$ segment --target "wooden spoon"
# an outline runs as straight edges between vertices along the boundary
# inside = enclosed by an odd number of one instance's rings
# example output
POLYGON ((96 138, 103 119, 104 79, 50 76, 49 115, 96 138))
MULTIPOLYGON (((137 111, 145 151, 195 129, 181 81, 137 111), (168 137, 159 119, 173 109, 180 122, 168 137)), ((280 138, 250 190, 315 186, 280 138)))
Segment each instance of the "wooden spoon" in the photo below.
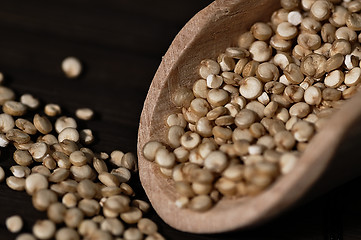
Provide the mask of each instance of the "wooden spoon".
MULTIPOLYGON (((279 8, 279 0, 272 1, 268 0, 217 0, 201 11, 186 24, 176 37, 165 55, 153 80, 148 93, 141 116, 138 137, 138 151, 140 179, 147 195, 157 213, 166 223, 179 230, 197 233, 214 233, 228 231, 246 227, 261 223, 288 209, 302 198, 311 198, 360 174, 361 170, 361 156, 355 152, 347 159, 335 154, 346 133, 354 126, 361 112, 361 94, 356 95, 335 114, 320 133, 315 136, 309 146, 300 159, 295 169, 289 174, 283 176, 264 192, 254 197, 227 199, 223 199, 208 211, 202 213, 177 208, 175 204, 176 194, 172 181, 163 176, 156 165, 144 159, 141 152, 144 144, 150 140, 157 140, 163 142, 167 128, 165 124, 166 116, 176 111, 170 100, 170 94, 181 86, 190 87, 198 79, 197 68, 202 59, 213 58, 230 46, 236 46, 236 40, 239 35, 247 30, 255 22, 269 20, 273 11, 279 8)), ((340 155, 350 152, 350 146, 355 148, 357 136, 361 134, 361 126, 352 131, 354 144, 346 145, 340 155)))

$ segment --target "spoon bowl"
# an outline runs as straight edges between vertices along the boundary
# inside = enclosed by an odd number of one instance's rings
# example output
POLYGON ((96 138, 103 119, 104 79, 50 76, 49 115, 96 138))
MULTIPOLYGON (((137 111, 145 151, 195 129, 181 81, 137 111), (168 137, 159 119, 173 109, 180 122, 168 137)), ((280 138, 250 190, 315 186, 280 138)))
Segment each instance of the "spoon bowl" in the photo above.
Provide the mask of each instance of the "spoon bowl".
POLYGON ((291 173, 280 177, 275 183, 257 196, 230 199, 224 198, 217 203, 214 207, 205 212, 196 212, 186 209, 180 209, 174 204, 177 196, 172 180, 167 178, 162 175, 157 165, 146 160, 142 154, 143 145, 151 140, 156 140, 164 143, 167 129, 165 122, 168 115, 177 111, 170 100, 171 93, 182 86, 191 87, 194 82, 199 79, 197 68, 201 60, 208 58, 214 59, 229 46, 236 46, 237 37, 257 21, 268 21, 273 11, 280 7, 278 0, 261 0, 257 1, 245 0, 217 0, 201 11, 190 20, 175 38, 164 57, 155 75, 150 87, 141 116, 138 137, 138 152, 140 180, 152 205, 161 218, 171 226, 179 230, 196 233, 215 233, 234 230, 260 224, 283 212, 303 200, 312 198, 359 175, 361 171, 361 161, 356 148, 357 142, 350 143, 343 151, 349 153, 352 148, 354 153, 346 159, 339 156, 335 157, 336 151, 351 129, 354 136, 359 136, 361 132, 358 122, 361 111, 361 94, 357 94, 332 116, 320 132, 314 137, 291 173))

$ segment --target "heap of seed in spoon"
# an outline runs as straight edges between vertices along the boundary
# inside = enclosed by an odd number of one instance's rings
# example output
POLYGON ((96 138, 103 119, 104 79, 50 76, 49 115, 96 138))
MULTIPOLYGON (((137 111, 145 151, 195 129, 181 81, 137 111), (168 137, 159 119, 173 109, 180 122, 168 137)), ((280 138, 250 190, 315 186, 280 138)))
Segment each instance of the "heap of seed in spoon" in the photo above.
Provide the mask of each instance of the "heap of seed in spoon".
MULTIPOLYGON (((109 156, 106 152, 94 153, 88 146, 94 139, 91 129, 77 130, 78 123, 73 117, 61 116, 61 107, 56 104, 46 104, 42 115, 40 101, 29 94, 22 95, 19 101, 14 100, 16 96, 12 89, 0 85, 0 103, 3 111, 0 115, 0 147, 6 147, 11 144, 15 146, 16 150, 13 154, 14 165, 10 168, 12 176, 7 176, 6 181, 7 186, 16 191, 24 191, 32 197, 33 206, 38 210, 47 212, 47 219, 37 220, 32 229, 32 233, 20 233, 16 240, 54 239, 59 240, 75 240, 79 239, 100 240, 143 240, 161 240, 165 239, 158 233, 157 225, 151 220, 143 216, 151 206, 146 202, 135 198, 135 194, 132 188, 128 183, 134 171, 138 170, 135 156, 131 153, 124 153, 118 150, 113 151, 109 156)), ((9 231, 16 233, 21 231, 23 224, 21 216, 11 216, 6 221, 6 225, 9 231)), ((92 118, 93 110, 86 108, 76 110, 76 115, 79 119, 88 120, 92 118)), ((0 181, 5 180, 5 171, 0 166, 0 181)))
POLYGON ((312 138, 321 128, 327 119, 348 99, 357 92, 361 79, 360 59, 361 55, 361 1, 319 0, 281 0, 282 8, 272 13, 269 23, 258 22, 252 25, 249 31, 242 33, 239 38, 237 47, 229 47, 215 59, 205 59, 200 62, 198 71, 200 79, 195 79, 192 89, 181 87, 171 95, 173 103, 179 110, 165 119, 168 130, 163 143, 156 141, 147 142, 142 152, 145 158, 156 163, 164 175, 173 179, 178 196, 175 204, 181 208, 189 208, 196 211, 205 211, 223 197, 239 197, 258 194, 264 190, 282 175, 288 173, 295 167, 301 154, 306 148, 312 138))

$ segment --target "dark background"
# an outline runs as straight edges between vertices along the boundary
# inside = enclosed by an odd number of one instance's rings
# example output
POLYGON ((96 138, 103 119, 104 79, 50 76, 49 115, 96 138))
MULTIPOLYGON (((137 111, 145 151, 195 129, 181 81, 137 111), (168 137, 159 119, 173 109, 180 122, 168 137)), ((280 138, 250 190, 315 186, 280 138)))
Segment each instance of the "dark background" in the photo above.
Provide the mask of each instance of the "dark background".
MULTIPOLYGON (((93 146, 97 151, 110 152, 115 149, 136 152, 136 143, 138 123, 144 99, 153 76, 166 50, 177 33, 194 14, 213 1, 207 0, 159 1, 131 1, 127 0, 107 1, 86 0, 40 1, 17 0, 0 2, 0 70, 6 74, 5 85, 14 89, 19 96, 24 93, 31 93, 45 103, 55 102, 62 106, 64 114, 74 116, 74 111, 79 107, 90 107, 95 110, 96 116, 92 121, 79 123, 80 127, 87 127, 92 129, 98 139, 93 146), (62 59, 71 55, 76 56, 84 62, 85 71, 79 79, 68 79, 64 77, 60 67, 62 59)), ((361 179, 357 179, 260 227, 244 231, 215 235, 194 235, 177 231, 167 226, 153 211, 148 215, 158 223, 161 233, 168 239, 334 239, 361 239, 361 179)), ((12 239, 16 236, 7 231, 4 223, 6 218, 15 214, 23 216, 25 223, 25 231, 30 231, 35 219, 44 218, 45 214, 38 212, 32 207, 31 200, 24 192, 16 192, 9 189, 5 183, 0 183, 0 239, 12 239)), ((8 169, 13 164, 11 158, 11 149, 4 149, 0 161, 0 165, 8 169)), ((145 199, 144 193, 136 175, 133 184, 139 197, 145 199)))

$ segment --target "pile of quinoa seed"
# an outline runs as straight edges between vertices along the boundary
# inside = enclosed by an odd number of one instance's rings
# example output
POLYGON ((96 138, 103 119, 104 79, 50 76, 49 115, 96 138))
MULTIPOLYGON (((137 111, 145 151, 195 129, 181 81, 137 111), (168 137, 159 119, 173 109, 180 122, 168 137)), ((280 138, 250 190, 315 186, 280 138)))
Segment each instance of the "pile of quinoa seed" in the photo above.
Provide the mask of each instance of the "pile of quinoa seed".
POLYGON ((151 141, 143 147, 143 155, 147 160, 155 162, 163 175, 174 180, 174 184, 178 197, 175 204, 181 208, 188 208, 195 211, 206 211, 223 198, 231 198, 256 195, 265 190, 284 174, 288 174, 296 167, 300 157, 313 137, 322 127, 330 116, 358 91, 361 80, 361 1, 339 0, 280 0, 282 8, 273 13, 269 22, 255 22, 248 31, 240 34, 237 46, 230 46, 215 59, 205 59, 200 62, 198 70, 199 79, 195 79, 192 89, 181 87, 170 96, 177 110, 165 119, 168 130, 163 142, 151 141))
MULTIPOLYGON (((163 236, 159 234, 157 225, 150 219, 144 216, 150 209, 150 204, 137 198, 129 180, 138 170, 135 154, 115 150, 109 154, 102 152, 93 152, 90 144, 95 140, 91 129, 78 129, 78 124, 75 118, 62 115, 62 109, 58 104, 50 103, 43 106, 37 98, 29 94, 23 94, 19 99, 11 88, 0 85, 0 104, 2 108, 0 115, 0 148, 14 146, 16 150, 13 154, 13 165, 10 169, 11 175, 7 177, 4 170, 0 165, 0 182, 5 180, 8 187, 16 191, 24 191, 31 196, 33 207, 39 211, 46 212, 47 218, 37 220, 33 226, 31 234, 22 232, 23 226, 22 216, 17 215, 8 217, 5 224, 10 232, 19 233, 16 240, 52 239, 59 240, 76 240, 80 239, 97 240, 164 240, 163 236)), ((81 73, 81 64, 77 58, 65 58, 63 65, 64 71, 69 78, 74 78, 81 73)), ((94 114, 90 108, 78 108, 74 115, 81 121, 86 121, 92 119, 94 114)))

